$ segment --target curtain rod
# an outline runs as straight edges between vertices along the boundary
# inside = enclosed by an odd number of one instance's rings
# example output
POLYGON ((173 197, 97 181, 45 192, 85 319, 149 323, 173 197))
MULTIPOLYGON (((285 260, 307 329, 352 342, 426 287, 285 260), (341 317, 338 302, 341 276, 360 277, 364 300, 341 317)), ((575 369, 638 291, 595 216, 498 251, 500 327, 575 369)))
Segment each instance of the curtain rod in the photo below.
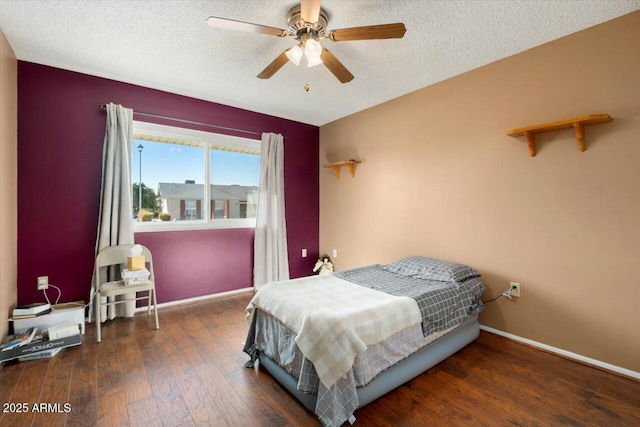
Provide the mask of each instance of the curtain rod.
MULTIPOLYGON (((167 120, 185 123, 203 126, 229 131, 238 132, 260 136, 262 135, 262 133, 240 129, 215 125, 206 123, 176 118, 153 114, 148 113, 140 112, 134 110, 134 114, 150 117, 167 120)), ((106 104, 99 104, 100 111, 106 111, 106 104)))

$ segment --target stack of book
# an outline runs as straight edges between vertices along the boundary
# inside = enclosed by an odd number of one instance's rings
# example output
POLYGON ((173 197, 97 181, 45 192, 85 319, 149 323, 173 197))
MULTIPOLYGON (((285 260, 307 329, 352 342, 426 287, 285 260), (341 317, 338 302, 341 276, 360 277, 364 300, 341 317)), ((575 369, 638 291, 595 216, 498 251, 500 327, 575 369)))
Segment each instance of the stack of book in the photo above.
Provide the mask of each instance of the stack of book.
POLYGON ((21 306, 17 306, 13 311, 12 316, 13 319, 22 319, 35 317, 50 313, 52 310, 51 305, 47 303, 35 303, 21 306))
POLYGON ((41 329, 33 326, 24 332, 11 335, 4 339, 0 345, 0 362, 4 362, 15 359, 21 361, 52 357, 56 355, 62 348, 78 345, 82 343, 82 337, 78 324, 70 323, 41 329))

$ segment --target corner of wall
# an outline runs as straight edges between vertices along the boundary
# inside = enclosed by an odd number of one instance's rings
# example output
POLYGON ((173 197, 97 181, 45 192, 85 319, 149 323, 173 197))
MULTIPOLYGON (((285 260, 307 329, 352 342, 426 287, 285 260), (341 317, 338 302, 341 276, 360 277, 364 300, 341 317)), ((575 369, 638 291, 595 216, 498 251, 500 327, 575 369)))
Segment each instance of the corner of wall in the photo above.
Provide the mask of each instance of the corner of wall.
POLYGON ((0 337, 4 337, 9 331, 8 319, 10 311, 17 301, 17 58, 1 30, 0 33, 0 243, 0 297, 0 337))

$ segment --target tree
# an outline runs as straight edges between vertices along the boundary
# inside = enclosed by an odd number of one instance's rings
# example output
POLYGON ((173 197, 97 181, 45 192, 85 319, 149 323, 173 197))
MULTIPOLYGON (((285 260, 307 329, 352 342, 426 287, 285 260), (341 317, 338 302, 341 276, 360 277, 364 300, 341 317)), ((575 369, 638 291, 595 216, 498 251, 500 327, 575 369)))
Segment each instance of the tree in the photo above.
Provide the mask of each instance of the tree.
MULTIPOLYGON (((157 210, 157 204, 156 195, 153 189, 149 188, 142 182, 142 208, 147 210, 153 211, 157 210)), ((133 207, 135 212, 139 212, 139 183, 133 183, 133 207)))

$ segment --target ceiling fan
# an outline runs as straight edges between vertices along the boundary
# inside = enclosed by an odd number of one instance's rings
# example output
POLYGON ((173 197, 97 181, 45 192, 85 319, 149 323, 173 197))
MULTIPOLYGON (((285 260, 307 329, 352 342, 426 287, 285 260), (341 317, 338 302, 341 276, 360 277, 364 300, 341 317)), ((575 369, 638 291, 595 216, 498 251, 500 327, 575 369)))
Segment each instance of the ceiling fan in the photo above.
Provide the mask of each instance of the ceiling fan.
MULTIPOLYGON (((261 79, 269 79, 285 64, 289 61, 298 66, 304 58, 305 72, 307 67, 324 64, 329 70, 340 82, 345 83, 351 81, 354 77, 344 65, 327 49, 320 45, 319 40, 329 39, 334 42, 345 41, 402 38, 407 30, 403 23, 398 23, 347 28, 327 31, 328 15, 325 10, 320 7, 320 0, 301 0, 300 5, 294 6, 288 13, 287 17, 288 29, 283 29, 267 26, 212 16, 207 19, 208 25, 212 27, 258 33, 282 37, 290 37, 298 41, 297 45, 284 51, 263 70, 256 76, 261 79)), ((309 90, 308 83, 305 83, 305 90, 309 90)))

